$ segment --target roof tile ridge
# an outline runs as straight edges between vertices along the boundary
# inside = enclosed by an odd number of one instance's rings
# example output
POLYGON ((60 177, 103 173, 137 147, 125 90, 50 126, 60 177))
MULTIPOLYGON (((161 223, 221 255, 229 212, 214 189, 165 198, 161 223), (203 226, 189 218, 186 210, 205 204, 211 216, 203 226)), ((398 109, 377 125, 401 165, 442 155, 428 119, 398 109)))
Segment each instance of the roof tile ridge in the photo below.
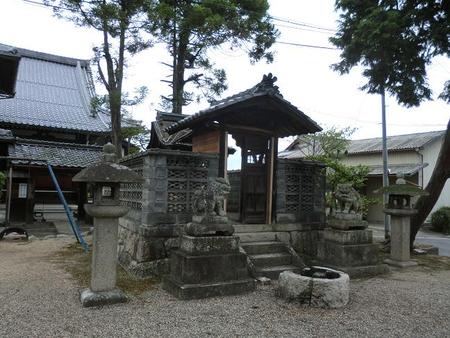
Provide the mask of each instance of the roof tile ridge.
POLYGON ((35 139, 31 139, 16 137, 16 143, 27 143, 48 145, 63 146, 67 146, 73 148, 81 148, 88 149, 86 148, 98 149, 102 149, 102 145, 94 145, 82 144, 66 142, 52 141, 35 139))

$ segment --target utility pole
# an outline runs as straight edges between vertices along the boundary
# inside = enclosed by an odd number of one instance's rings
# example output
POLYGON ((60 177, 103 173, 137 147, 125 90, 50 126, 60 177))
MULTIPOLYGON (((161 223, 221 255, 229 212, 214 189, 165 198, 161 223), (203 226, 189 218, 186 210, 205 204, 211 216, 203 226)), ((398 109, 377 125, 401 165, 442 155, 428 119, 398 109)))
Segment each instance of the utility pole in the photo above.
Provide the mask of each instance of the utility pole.
MULTIPOLYGON (((383 87, 381 94, 382 110, 382 146, 383 168, 383 187, 389 186, 388 158, 387 142, 386 127, 386 114, 385 95, 385 91, 383 87)), ((385 240, 388 240, 390 237, 390 216, 385 212, 384 219, 385 240)), ((388 201, 388 193, 383 193, 383 205, 386 205, 388 201)))

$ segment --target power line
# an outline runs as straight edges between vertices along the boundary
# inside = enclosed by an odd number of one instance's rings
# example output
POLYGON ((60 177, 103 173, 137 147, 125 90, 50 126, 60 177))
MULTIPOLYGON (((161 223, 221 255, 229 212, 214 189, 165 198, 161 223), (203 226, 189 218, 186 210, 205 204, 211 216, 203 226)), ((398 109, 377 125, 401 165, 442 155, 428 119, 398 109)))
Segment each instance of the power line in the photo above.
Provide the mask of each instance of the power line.
POLYGON ((304 22, 294 21, 289 19, 281 18, 269 15, 269 19, 270 18, 273 20, 299 26, 304 27, 327 31, 335 33, 337 31, 334 29, 323 27, 316 25, 304 22))
POLYGON ((286 25, 281 24, 277 23, 275 23, 275 26, 284 28, 293 29, 297 30, 310 32, 324 34, 330 35, 331 32, 324 31, 320 30, 306 28, 302 27, 298 27, 286 25))
POLYGON ((337 48, 324 46, 305 44, 291 42, 281 41, 275 41, 275 43, 282 44, 299 47, 314 48, 318 49, 335 50, 340 50, 337 48))

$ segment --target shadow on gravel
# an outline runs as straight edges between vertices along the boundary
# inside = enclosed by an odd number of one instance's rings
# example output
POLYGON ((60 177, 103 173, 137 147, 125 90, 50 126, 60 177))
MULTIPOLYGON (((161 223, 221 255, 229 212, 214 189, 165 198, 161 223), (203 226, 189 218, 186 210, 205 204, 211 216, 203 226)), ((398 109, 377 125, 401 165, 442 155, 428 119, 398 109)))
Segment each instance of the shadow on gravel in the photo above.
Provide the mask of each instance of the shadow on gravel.
MULTIPOLYGON (((85 253, 78 243, 72 243, 55 254, 51 259, 53 261, 64 268, 72 277, 81 288, 87 288, 89 285, 90 279, 91 257, 93 252, 85 253)), ((154 289, 156 284, 160 283, 160 280, 155 278, 151 279, 142 279, 134 278, 127 273, 119 264, 117 270, 117 286, 126 293, 136 296, 150 290, 154 289)))

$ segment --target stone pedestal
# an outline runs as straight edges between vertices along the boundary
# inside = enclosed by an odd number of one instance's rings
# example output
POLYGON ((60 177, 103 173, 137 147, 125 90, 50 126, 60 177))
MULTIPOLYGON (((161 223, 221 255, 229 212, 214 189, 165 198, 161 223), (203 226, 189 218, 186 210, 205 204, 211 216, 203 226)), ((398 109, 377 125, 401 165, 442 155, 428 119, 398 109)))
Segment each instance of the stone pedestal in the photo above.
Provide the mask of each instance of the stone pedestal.
POLYGON ((373 243, 372 235, 372 231, 367 229, 351 230, 343 230, 328 228, 324 230, 322 241, 318 243, 318 257, 319 261, 322 265, 346 272, 353 278, 380 274, 387 272, 387 266, 379 263, 379 245, 373 243))
POLYGON ((236 236, 201 236, 197 237, 185 235, 181 237, 180 249, 173 251, 171 257, 170 274, 163 279, 163 288, 178 298, 183 299, 194 299, 218 296, 238 294, 255 290, 255 281, 248 275, 246 256, 239 252, 239 238, 236 236))
POLYGON ((362 220, 362 214, 348 213, 341 212, 335 211, 332 216, 328 221, 328 225, 333 228, 338 229, 344 230, 361 229, 366 229, 368 225, 367 221, 362 220))
POLYGON ((397 267, 405 267, 416 266, 417 262, 410 260, 410 216, 416 213, 414 209, 409 210, 395 209, 385 209, 385 212, 391 215, 391 251, 390 258, 385 260, 385 263, 397 267))

